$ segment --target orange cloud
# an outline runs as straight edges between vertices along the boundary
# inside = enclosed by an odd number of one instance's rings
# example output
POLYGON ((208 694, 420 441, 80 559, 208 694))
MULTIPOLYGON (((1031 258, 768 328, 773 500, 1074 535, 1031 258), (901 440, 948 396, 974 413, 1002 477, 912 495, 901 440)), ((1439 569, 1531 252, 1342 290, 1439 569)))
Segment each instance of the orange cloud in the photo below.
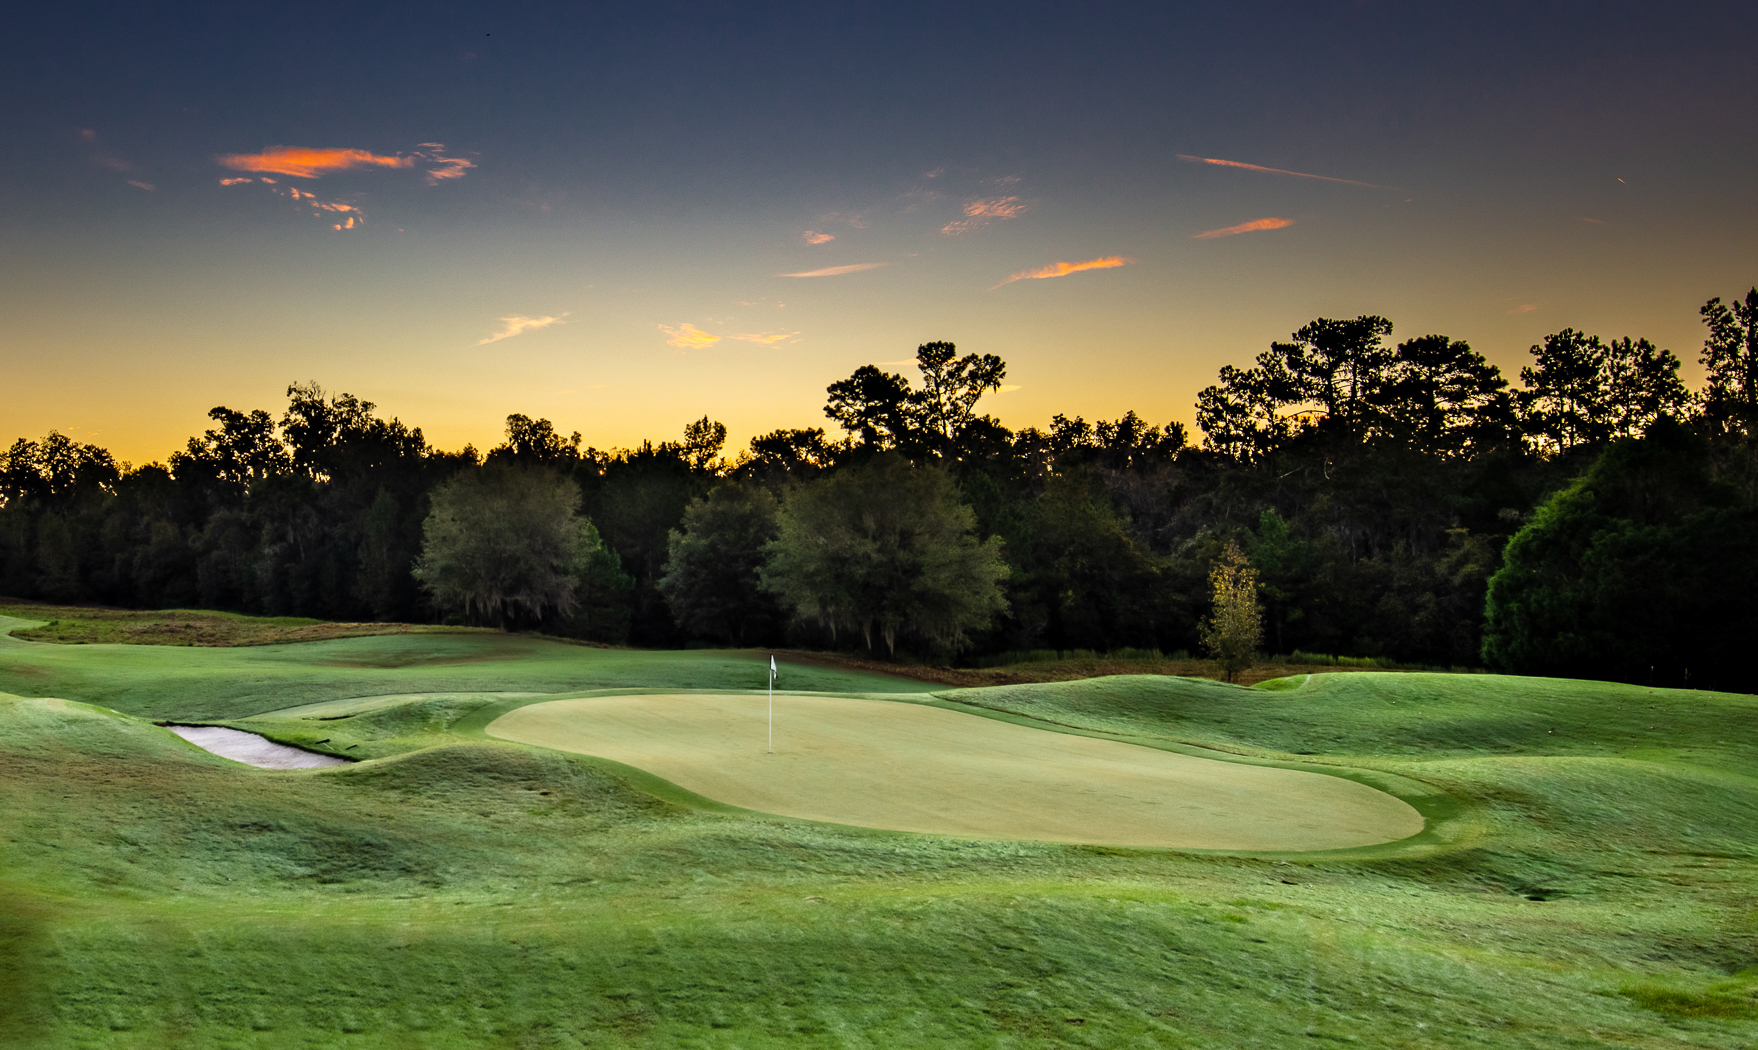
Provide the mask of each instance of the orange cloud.
POLYGON ((802 278, 832 276, 874 269, 890 265, 884 262, 852 264, 802 272, 779 274, 778 276, 802 278))
POLYGON ((806 242, 813 245, 819 245, 835 240, 835 235, 808 230, 803 235, 806 242))
POLYGON ((332 229, 338 231, 355 228, 357 221, 356 217, 350 216, 342 223, 332 224, 332 229))
POLYGON ((992 220, 1004 220, 1016 218, 1030 207, 1020 202, 1017 196, 983 199, 967 202, 962 209, 966 219, 951 221, 940 232, 950 235, 957 235, 983 228, 992 220))
POLYGON ((1025 279, 1040 279, 1058 277, 1082 271, 1113 268, 1131 264, 1136 260, 1119 256, 1111 256, 1076 262, 1059 261, 1036 269, 1020 271, 1009 276, 993 287, 998 288, 1006 284, 1025 279))
POLYGON ((1179 154, 1177 158, 1190 162, 1235 168, 1262 173, 1280 174, 1309 179, 1333 182, 1370 188, 1397 189, 1392 187, 1358 181, 1267 167, 1236 161, 1179 154))
POLYGON ((289 147, 276 146, 267 148, 257 154, 231 154, 216 158, 222 166, 241 171, 278 174, 295 177, 314 179, 331 172, 362 168, 409 168, 414 166, 414 158, 378 155, 362 149, 289 147))
POLYGON ((1523 304, 1509 311, 1510 314, 1523 314, 1533 312, 1539 308, 1537 304, 1523 304))
POLYGON ((793 339, 801 334, 799 331, 784 333, 743 334, 730 336, 735 340, 750 342, 767 346, 793 339))
MULTIPOLYGON (((560 322, 568 315, 565 313, 559 316, 547 316, 536 318, 519 315, 506 316, 499 319, 504 324, 501 331, 479 341, 477 345, 485 345, 518 335, 529 330, 541 329, 560 322)), ((338 229, 353 225, 354 219, 350 217, 347 226, 337 226, 338 229)))
POLYGON ((249 177, 235 177, 231 178, 222 178, 219 181, 222 186, 228 186, 255 182, 255 180, 249 177))
POLYGON ((671 337, 666 340, 668 344, 681 349, 704 349, 710 347, 721 340, 720 336, 708 333, 697 328, 691 324, 685 323, 676 327, 660 324, 656 326, 671 337))
POLYGON ((1267 217, 1254 220, 1234 226, 1202 232, 1192 235, 1193 239, 1213 239, 1257 231, 1278 229, 1293 225, 1295 220, 1275 217, 1267 217))

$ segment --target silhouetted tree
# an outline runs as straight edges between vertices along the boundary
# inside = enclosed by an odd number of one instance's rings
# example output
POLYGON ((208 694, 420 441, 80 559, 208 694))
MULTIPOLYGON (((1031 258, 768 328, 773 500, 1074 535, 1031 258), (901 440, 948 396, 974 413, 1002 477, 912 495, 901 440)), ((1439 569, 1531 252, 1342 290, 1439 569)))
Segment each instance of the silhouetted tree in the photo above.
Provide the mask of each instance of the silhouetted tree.
POLYGON ((1526 388, 1518 396, 1528 432, 1543 452, 1552 453, 1638 435, 1662 416, 1679 417, 1689 408, 1692 398, 1677 376, 1680 363, 1676 356, 1644 340, 1621 339, 1608 342, 1567 328, 1531 348, 1535 364, 1521 368, 1520 377, 1526 388))
POLYGON ((1372 430, 1391 372, 1393 353, 1382 344, 1393 328, 1386 318, 1365 315, 1352 320, 1317 319, 1293 333, 1292 342, 1278 342, 1258 356, 1256 366, 1244 371, 1228 365, 1221 370, 1220 383, 1198 393, 1198 425, 1204 430, 1207 447, 1239 459, 1263 457, 1303 430, 1317 428, 1347 440, 1360 439, 1372 430))
POLYGON ((564 440, 548 419, 535 419, 515 412, 506 418, 506 441, 488 452, 487 462, 549 467, 564 471, 573 469, 581 459, 581 435, 577 430, 564 440))
POLYGON ((1499 370, 1466 344, 1443 335, 1428 335, 1398 344, 1385 382, 1378 387, 1374 397, 1373 437, 1424 455, 1454 458, 1507 447, 1518 441, 1519 431, 1513 399, 1499 370))
POLYGON ((913 436, 910 382, 901 375, 886 373, 872 365, 863 365, 847 379, 833 383, 827 389, 829 399, 825 408, 825 415, 835 421, 863 446, 871 448, 893 448, 909 444, 913 436))
POLYGON ((1722 421, 1736 419, 1751 434, 1758 423, 1758 288, 1753 288, 1744 299, 1724 305, 1718 296, 1709 300, 1700 312, 1709 330, 1701 360, 1707 371, 1704 394, 1705 408, 1712 418, 1722 421))

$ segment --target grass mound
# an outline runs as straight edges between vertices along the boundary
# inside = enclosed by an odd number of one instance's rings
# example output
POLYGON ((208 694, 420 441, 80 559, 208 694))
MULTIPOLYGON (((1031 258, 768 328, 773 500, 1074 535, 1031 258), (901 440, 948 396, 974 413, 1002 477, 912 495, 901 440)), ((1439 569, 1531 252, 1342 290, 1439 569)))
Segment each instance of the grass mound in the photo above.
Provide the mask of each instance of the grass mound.
MULTIPOLYGON (((1758 1039, 1754 1002, 1758 813, 1753 697, 1487 676, 1353 673, 1242 688, 1155 676, 942 692, 934 703, 1170 747, 1207 748, 1296 763, 1348 765, 1415 782, 1456 801, 1452 835, 1425 844, 1279 857, 1054 845, 832 828, 659 800, 641 777, 592 759, 482 739, 479 726, 516 692, 761 688, 755 654, 602 652, 527 639, 405 636, 238 649, 37 645, 0 637, 0 690, 67 700, 0 699, 0 1041, 37 1050, 191 1048, 961 1047, 1282 1047, 1333 1042, 1420 1048, 1746 1047, 1758 1039), (271 737, 304 730, 384 757, 323 771, 260 771, 207 755, 136 716, 196 721, 260 716, 271 737), (440 643, 485 645, 494 660, 336 666, 325 655, 440 643), (285 709, 345 701, 351 716, 321 721, 285 709)), ((797 669, 793 687, 854 694, 921 688, 843 668, 797 669)))

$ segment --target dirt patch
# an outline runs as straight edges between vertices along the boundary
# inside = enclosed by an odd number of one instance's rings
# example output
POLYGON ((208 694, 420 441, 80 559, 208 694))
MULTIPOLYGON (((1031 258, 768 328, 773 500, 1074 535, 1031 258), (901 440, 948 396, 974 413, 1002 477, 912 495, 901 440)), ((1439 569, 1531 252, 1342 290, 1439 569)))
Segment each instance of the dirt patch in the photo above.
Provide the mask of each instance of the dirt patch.
POLYGON ((922 705, 841 698, 776 696, 774 754, 767 753, 765 696, 696 694, 558 700, 522 707, 498 718, 486 730, 490 736, 608 758, 640 768, 703 796, 752 810, 860 826, 953 835, 1115 845, 1250 850, 1319 850, 1378 844, 1421 832, 1424 820, 1409 804, 1359 783, 1321 774, 1204 759, 1114 741, 1057 733, 922 705))

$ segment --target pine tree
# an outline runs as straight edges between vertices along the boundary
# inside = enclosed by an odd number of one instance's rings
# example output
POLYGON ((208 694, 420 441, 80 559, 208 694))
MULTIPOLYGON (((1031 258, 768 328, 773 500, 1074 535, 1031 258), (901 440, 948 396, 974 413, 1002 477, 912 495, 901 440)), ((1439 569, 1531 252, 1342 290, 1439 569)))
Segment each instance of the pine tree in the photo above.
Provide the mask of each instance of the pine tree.
POLYGON ((1236 542, 1231 540, 1210 573, 1213 609, 1201 632, 1202 644, 1218 662, 1229 683, 1253 663, 1262 640, 1262 615, 1258 598, 1257 574, 1236 542))

